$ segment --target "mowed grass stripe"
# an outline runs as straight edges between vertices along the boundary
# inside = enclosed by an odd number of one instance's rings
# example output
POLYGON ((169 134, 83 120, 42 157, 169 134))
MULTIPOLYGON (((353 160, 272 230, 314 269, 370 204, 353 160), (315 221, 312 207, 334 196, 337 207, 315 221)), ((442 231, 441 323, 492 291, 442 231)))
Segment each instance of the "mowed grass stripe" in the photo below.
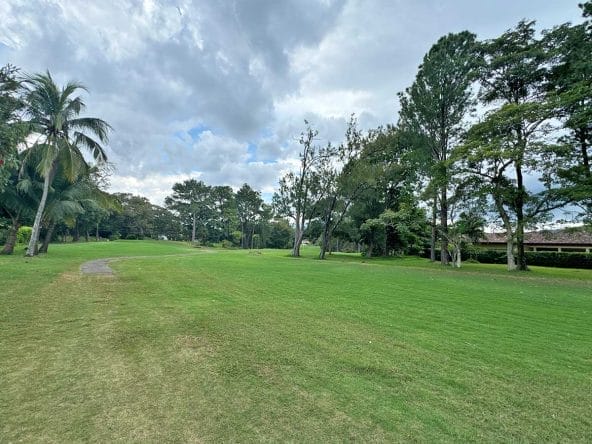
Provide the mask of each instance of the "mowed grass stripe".
MULTIPOLYGON (((240 251, 195 256, 148 258, 114 262, 117 279, 85 277, 75 273, 78 255, 93 258, 92 246, 59 250, 59 257, 43 259, 55 277, 50 286, 21 270, 21 279, 30 279, 34 294, 4 300, 10 313, 2 318, 1 400, 1 440, 170 441, 321 441, 427 441, 590 440, 590 320, 591 294, 581 280, 505 278, 485 272, 456 273, 427 266, 398 266, 396 261, 346 262, 344 257, 325 262, 286 258, 286 252, 268 252, 258 255, 240 251)), ((147 245, 141 243, 118 246, 119 252, 135 255, 147 245)))

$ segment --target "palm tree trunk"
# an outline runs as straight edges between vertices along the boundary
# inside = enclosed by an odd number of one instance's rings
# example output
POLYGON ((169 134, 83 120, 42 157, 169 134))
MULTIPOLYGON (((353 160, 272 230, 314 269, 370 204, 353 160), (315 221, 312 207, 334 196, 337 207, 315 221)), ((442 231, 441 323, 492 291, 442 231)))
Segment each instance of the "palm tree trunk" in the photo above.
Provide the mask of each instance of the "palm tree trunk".
POLYGON ((37 253, 37 244, 40 233, 42 216, 44 211, 51 183, 53 180, 57 166, 56 161, 52 165, 51 170, 45 175, 42 195, 34 221, 31 238, 28 245, 27 250, 25 255, 28 257, 34 257, 37 253))
POLYGON ((56 224, 55 222, 51 222, 48 228, 41 246, 39 249, 39 253, 47 253, 49 244, 51 240, 56 224))

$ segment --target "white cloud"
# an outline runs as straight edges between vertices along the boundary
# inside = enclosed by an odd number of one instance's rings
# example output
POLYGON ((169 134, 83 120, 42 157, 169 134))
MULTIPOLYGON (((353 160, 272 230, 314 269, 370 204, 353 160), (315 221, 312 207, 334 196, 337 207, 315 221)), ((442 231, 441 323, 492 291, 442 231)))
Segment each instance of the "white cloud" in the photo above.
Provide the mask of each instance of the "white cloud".
POLYGON ((114 127, 109 150, 118 170, 112 181, 114 190, 139 193, 160 203, 174 182, 196 176, 212 184, 228 184, 238 188, 244 181, 267 193, 272 192, 280 175, 294 164, 300 147, 296 141, 306 118, 319 129, 319 144, 341 139, 351 112, 356 112, 364 129, 395 121, 397 110, 396 93, 410 84, 425 52, 442 34, 469 29, 485 38, 501 33, 524 17, 540 18, 542 28, 580 17, 574 0, 543 2, 531 0, 505 0, 477 2, 471 0, 439 1, 284 0, 221 1, 193 0, 104 0, 98 3, 81 0, 5 0, 0 3, 0 64, 10 62, 31 73, 49 69, 59 83, 76 78, 90 89, 87 101, 89 114, 104 118, 114 127), (190 131, 196 127, 203 128, 199 134, 190 131))

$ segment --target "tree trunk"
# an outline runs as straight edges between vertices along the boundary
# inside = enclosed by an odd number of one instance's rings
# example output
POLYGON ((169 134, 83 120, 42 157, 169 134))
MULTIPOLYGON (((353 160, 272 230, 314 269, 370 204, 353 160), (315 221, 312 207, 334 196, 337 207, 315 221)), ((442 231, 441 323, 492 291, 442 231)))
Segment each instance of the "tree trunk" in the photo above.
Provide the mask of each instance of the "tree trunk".
POLYGON ((373 243, 370 243, 367 248, 365 256, 368 258, 370 258, 372 255, 373 247, 373 243))
POLYGON ((321 251, 320 249, 319 259, 324 260, 325 258, 326 252, 327 252, 329 248, 330 236, 330 220, 327 219, 329 218, 325 218, 323 226, 323 231, 321 239, 321 251))
POLYGON ((100 239, 99 234, 99 224, 97 221, 96 225, 96 229, 95 234, 96 240, 98 243, 100 239))
POLYGON ((300 250, 303 238, 303 234, 302 230, 298 228, 295 232, 295 238, 292 255, 294 257, 300 257, 300 250))
POLYGON ((196 213, 193 213, 192 222, 192 229, 191 242, 194 243, 195 243, 196 227, 196 213))
POLYGON ((453 253, 453 267, 456 268, 461 268, 462 260, 460 242, 459 244, 454 246, 453 253))
POLYGON ((294 238, 294 244, 292 254, 293 257, 300 257, 300 249, 303 238, 303 232, 300 220, 300 216, 298 213, 296 219, 296 224, 294 238))
POLYGON ((441 265, 448 265, 449 261, 448 246, 448 213, 447 192, 445 184, 441 189, 440 206, 440 218, 441 240, 441 265))
POLYGON ((430 258, 431 262, 436 262, 436 249, 437 227, 437 192, 435 194, 432 205, 432 215, 431 228, 430 251, 430 258))
POLYGON ((18 218, 13 218, 11 227, 9 229, 7 239, 3 248, 0 254, 4 255, 8 255, 13 254, 16 243, 18 230, 20 226, 20 222, 19 222, 18 218))
POLYGON ((78 222, 77 220, 74 227, 73 242, 79 242, 80 238, 80 232, 78 222))
POLYGON ((25 255, 28 257, 32 257, 36 254, 38 241, 41 228, 41 221, 43 213, 44 212, 50 186, 53 180, 53 178, 57 169, 57 162, 54 161, 50 170, 45 176, 42 195, 39 204, 34 221, 31 237, 25 255))
POLYGON ((55 222, 51 222, 46 232, 44 239, 40 248, 39 249, 39 253, 47 253, 49 244, 51 241, 52 236, 55 228, 55 222))
POLYGON ((88 242, 89 242, 90 235, 89 230, 90 229, 86 228, 85 233, 85 241, 88 242))
POLYGON ((590 178, 592 174, 590 165, 590 161, 588 153, 588 144, 587 142, 588 138, 585 129, 581 129, 579 136, 580 148, 582 158, 582 162, 584 169, 584 173, 587 178, 590 178))
POLYGON ((524 212, 524 198, 525 192, 523 182, 523 178, 521 166, 521 162, 516 164, 516 175, 518 192, 516 198, 516 220, 517 218, 516 233, 517 259, 517 269, 523 271, 527 271, 528 269, 526 261, 524 243, 524 228, 525 223, 524 212))
POLYGON ((507 264, 508 271, 512 271, 516 269, 516 265, 514 255, 514 239, 512 230, 512 226, 509 215, 505 210, 503 204, 503 200, 499 193, 497 187, 498 185, 496 183, 496 189, 493 194, 494 201, 506 231, 507 264))
POLYGON ((324 260, 326 255, 326 253, 329 249, 330 237, 330 235, 329 231, 326 226, 325 228, 322 235, 321 250, 320 252, 319 259, 324 260))
POLYGON ((507 265, 508 271, 512 271, 516 270, 516 263, 514 255, 514 244, 513 237, 511 233, 510 232, 507 236, 506 246, 507 250, 507 265))

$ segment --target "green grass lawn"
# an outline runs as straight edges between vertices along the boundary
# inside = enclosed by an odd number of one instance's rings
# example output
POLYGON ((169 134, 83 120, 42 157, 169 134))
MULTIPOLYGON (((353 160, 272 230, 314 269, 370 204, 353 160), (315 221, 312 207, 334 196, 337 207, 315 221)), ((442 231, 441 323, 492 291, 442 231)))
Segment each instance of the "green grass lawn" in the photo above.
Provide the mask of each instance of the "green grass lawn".
POLYGON ((501 267, 470 264, 460 270, 444 269, 419 258, 365 260, 351 255, 335 255, 323 262, 314 259, 315 249, 305 250, 307 257, 293 260, 285 251, 210 251, 167 242, 117 242, 51 246, 49 255, 29 260, 19 256, 0 258, 0 442, 141 441, 494 441, 592 441, 592 271, 535 268, 531 273, 505 273, 501 267), (113 262, 116 277, 80 276, 79 265, 88 259, 120 256, 152 256, 113 262))

